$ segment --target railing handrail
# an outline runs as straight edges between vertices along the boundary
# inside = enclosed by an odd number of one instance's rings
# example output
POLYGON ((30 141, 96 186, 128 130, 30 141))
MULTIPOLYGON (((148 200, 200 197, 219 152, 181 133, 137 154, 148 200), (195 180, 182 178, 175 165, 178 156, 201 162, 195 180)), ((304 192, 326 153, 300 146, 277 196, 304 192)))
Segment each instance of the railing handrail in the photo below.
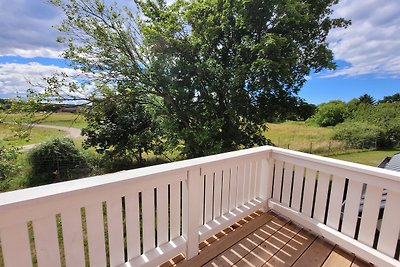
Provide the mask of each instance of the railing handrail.
POLYGON ((74 180, 35 187, 0 193, 0 212, 2 212, 2 207, 30 201, 37 199, 53 197, 58 195, 70 193, 75 191, 88 190, 96 190, 103 187, 133 179, 138 182, 142 180, 148 179, 148 177, 161 174, 166 175, 175 173, 184 170, 190 169, 195 167, 200 168, 204 165, 212 163, 220 163, 224 161, 252 154, 265 153, 271 151, 272 146, 264 146, 249 149, 229 152, 220 154, 185 160, 168 163, 113 173, 74 180))

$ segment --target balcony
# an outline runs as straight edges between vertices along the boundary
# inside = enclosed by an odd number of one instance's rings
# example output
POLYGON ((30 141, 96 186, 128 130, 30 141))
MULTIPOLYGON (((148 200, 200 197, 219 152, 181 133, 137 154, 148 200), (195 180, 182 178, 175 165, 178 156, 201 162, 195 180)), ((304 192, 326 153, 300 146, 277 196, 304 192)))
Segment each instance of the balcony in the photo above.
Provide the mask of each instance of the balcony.
POLYGON ((158 266, 181 254, 185 255, 187 262, 194 261, 199 252, 199 244, 257 212, 267 216, 277 216, 301 226, 344 250, 355 254, 357 258, 378 266, 399 266, 400 197, 400 173, 267 146, 105 175, 0 194, 0 266, 136 266, 158 266), (385 201, 381 202, 385 190, 385 201))

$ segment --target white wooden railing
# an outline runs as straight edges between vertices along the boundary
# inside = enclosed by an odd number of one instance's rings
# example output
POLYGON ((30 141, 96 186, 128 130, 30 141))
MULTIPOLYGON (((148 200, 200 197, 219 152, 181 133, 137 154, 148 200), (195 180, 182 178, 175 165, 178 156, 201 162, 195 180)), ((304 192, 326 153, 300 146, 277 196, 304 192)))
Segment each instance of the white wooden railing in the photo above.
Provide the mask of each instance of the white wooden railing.
POLYGON ((378 266, 399 266, 396 253, 400 223, 398 205, 400 205, 400 174, 379 169, 267 146, 262 147, 94 177, 0 194, 0 266, 150 266, 156 266, 181 253, 191 258, 197 255, 199 243, 257 210, 273 209, 294 220, 378 266), (384 187, 388 192, 379 234, 375 233, 379 220, 378 216, 384 187), (361 199, 363 184, 366 189, 365 197, 361 199))

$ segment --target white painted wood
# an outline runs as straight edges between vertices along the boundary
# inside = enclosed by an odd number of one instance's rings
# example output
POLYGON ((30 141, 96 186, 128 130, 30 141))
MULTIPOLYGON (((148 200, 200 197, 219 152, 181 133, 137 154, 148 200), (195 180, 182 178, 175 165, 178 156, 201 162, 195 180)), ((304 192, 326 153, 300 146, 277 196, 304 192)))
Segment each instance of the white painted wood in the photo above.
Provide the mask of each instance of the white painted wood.
POLYGON ((362 188, 362 183, 353 180, 349 180, 347 193, 345 202, 345 206, 341 231, 342 232, 350 237, 354 238, 359 211, 360 203, 362 188))
POLYGON ((60 253, 58 239, 56 220, 55 216, 49 216, 49 217, 38 219, 33 220, 32 222, 35 241, 35 246, 38 264, 38 266, 43 267, 61 266, 60 257, 60 253))
POLYGON ((215 218, 219 218, 217 217, 221 216, 222 196, 222 171, 219 170, 215 172, 214 181, 214 203, 213 217, 215 218))
POLYGON ((336 230, 340 229, 339 228, 339 224, 341 216, 342 201, 344 192, 345 182, 345 178, 338 176, 333 175, 332 179, 332 183, 331 190, 330 201, 328 209, 327 223, 326 224, 330 227, 336 230))
POLYGON ((200 176, 201 184, 199 188, 199 189, 201 196, 201 214, 199 218, 199 226, 204 224, 205 222, 205 189, 206 175, 202 172, 203 170, 204 169, 200 168, 200 176))
POLYGON ((168 242, 168 200, 168 189, 167 185, 164 185, 157 188, 157 245, 159 246, 163 244, 168 242))
POLYGON ((189 170, 188 175, 183 187, 183 196, 182 203, 183 201, 182 218, 182 233, 187 243, 186 252, 185 250, 186 259, 190 259, 194 257, 198 254, 199 236, 198 231, 199 227, 198 222, 201 211, 201 207, 200 203, 201 197, 200 193, 198 189, 201 183, 201 174, 194 169, 193 170, 189 170))
POLYGON ((281 161, 276 161, 275 164, 274 178, 273 191, 273 199, 278 200, 276 201, 281 201, 281 194, 283 170, 283 162, 281 161))
POLYGON ((300 211, 301 201, 302 191, 303 187, 304 173, 304 168, 300 166, 295 166, 294 169, 293 188, 292 195, 291 208, 297 211, 300 211))
POLYGON ((5 267, 22 266, 32 266, 32 260, 28 232, 27 223, 23 224, 17 224, 11 227, 1 229, 0 234, 4 265, 5 267))
POLYGON ((366 190, 364 203, 361 220, 360 228, 358 236, 358 240, 363 243, 367 245, 372 247, 374 240, 375 233, 379 212, 382 196, 382 189, 372 185, 368 185, 366 190))
POLYGON ((282 191, 282 203, 287 206, 289 206, 290 202, 291 194, 291 190, 293 174, 293 165, 289 163, 285 163, 284 168, 283 188, 282 191))
POLYGON ((150 190, 142 192, 142 217, 143 221, 142 225, 143 229, 143 252, 145 253, 149 251, 154 248, 155 248, 155 216, 154 212, 155 212, 154 194, 154 190, 150 190))
POLYGON ((218 218, 200 227, 199 232, 199 243, 205 240, 219 232, 232 225, 232 221, 238 221, 258 210, 263 207, 264 201, 261 199, 257 198, 245 204, 218 218))
POLYGON ((109 243, 110 265, 113 266, 117 266, 124 263, 124 247, 123 232, 122 209, 122 198, 114 198, 116 199, 107 200, 106 204, 107 208, 108 237, 109 243))
POLYGON ((252 164, 251 175, 252 179, 250 195, 251 201, 259 196, 259 186, 260 186, 259 182, 259 178, 260 172, 259 170, 261 166, 261 160, 256 160, 258 161, 253 161, 252 164))
POLYGON ((205 208, 204 213, 204 222, 206 223, 212 220, 213 219, 212 215, 213 211, 213 197, 214 177, 214 173, 209 173, 211 174, 207 174, 205 180, 205 195, 204 204, 205 208))
POLYGON ((249 201, 250 197, 250 180, 251 166, 251 162, 247 161, 243 164, 243 170, 244 174, 243 175, 244 179, 243 180, 244 184, 243 189, 243 200, 242 204, 246 203, 249 201))
POLYGON ((161 265, 177 255, 185 251, 186 245, 186 241, 183 237, 179 237, 159 247, 151 250, 145 254, 132 259, 128 262, 120 267, 152 267, 161 265))
POLYGON ((230 188, 229 205, 229 210, 232 210, 236 208, 237 204, 237 167, 235 164, 235 166, 231 168, 230 188))
POLYGON ((327 202, 328 191, 329 187, 329 183, 330 175, 323 172, 320 172, 318 176, 317 185, 317 189, 315 203, 314 213, 313 217, 318 221, 322 223, 324 223, 325 213, 327 202))
POLYGON ((379 237, 377 249, 390 256, 394 256, 398 239, 400 228, 400 215, 399 211, 400 197, 400 193, 388 190, 384 213, 380 230, 380 235, 379 237))
POLYGON ((272 197, 273 179, 274 169, 274 160, 268 155, 267 154, 265 158, 261 160, 260 165, 258 179, 259 177, 259 198, 263 201, 262 205, 262 209, 263 211, 267 211, 268 209, 268 205, 267 201, 272 197))
POLYGON ((180 212, 181 208, 180 205, 181 193, 180 186, 180 182, 175 182, 170 185, 170 240, 172 240, 180 236, 181 218, 180 212))
POLYGON ((133 192, 130 194, 125 196, 125 203, 126 223, 127 241, 127 245, 128 261, 140 255, 141 253, 141 240, 140 233, 139 210, 139 197, 138 192, 133 192))
POLYGON ((245 175, 245 167, 244 163, 240 163, 238 166, 237 173, 237 189, 236 202, 236 206, 240 206, 243 205, 244 201, 244 193, 245 175))
POLYGON ((350 179, 369 184, 384 188, 390 188, 394 191, 400 192, 400 183, 397 182, 400 180, 400 173, 395 171, 388 170, 340 160, 318 156, 300 152, 284 149, 273 147, 272 150, 272 157, 276 160, 287 161, 293 164, 303 166, 307 168, 315 169, 338 176, 345 177, 353 177, 350 179))
POLYGON ((228 168, 223 170, 222 191, 222 214, 224 214, 228 212, 229 210, 229 201, 230 191, 229 193, 230 187, 230 169, 228 168))
POLYGON ((302 213, 306 215, 307 216, 311 217, 314 200, 315 181, 316 179, 316 171, 312 169, 306 169, 305 178, 304 190, 302 208, 302 213))
POLYGON ((83 242, 83 233, 82 228, 81 213, 80 209, 74 209, 76 208, 62 211, 61 216, 62 226, 63 240, 65 256, 66 265, 75 267, 85 266, 85 262, 83 242))
POLYGON ((374 249, 335 230, 303 214, 286 207, 279 203, 274 200, 269 200, 269 207, 277 212, 282 215, 289 218, 295 222, 323 237, 327 240, 333 243, 338 245, 344 249, 353 253, 367 262, 371 262, 375 266, 383 267, 387 267, 400 266, 400 262, 374 249))
POLYGON ((102 203, 97 203, 85 207, 85 211, 87 230, 88 249, 90 265, 93 266, 105 266, 107 263, 106 259, 105 238, 103 208, 102 203))

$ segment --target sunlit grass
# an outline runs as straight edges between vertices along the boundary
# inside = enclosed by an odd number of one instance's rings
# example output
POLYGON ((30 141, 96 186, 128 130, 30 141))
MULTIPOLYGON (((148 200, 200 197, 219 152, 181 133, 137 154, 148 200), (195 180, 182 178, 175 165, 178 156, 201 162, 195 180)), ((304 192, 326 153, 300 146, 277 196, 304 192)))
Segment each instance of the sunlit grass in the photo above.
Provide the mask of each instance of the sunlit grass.
MULTIPOLYGON (((54 129, 36 128, 32 128, 29 136, 21 138, 17 135, 19 130, 18 126, 6 124, 0 124, 0 142, 4 145, 22 146, 25 145, 38 143, 49 140, 53 138, 58 137, 65 136, 65 132, 60 130, 54 129)), ((23 130, 28 130, 26 126, 23 130)))
MULTIPOLYGON (((82 128, 86 126, 87 124, 82 114, 75 113, 53 113, 47 117, 48 114, 41 113, 37 113, 33 118, 35 120, 39 120, 39 123, 42 124, 62 126, 71 127, 82 128)), ((12 122, 21 119, 23 116, 23 114, 2 114, 2 119, 6 122, 12 122)))

